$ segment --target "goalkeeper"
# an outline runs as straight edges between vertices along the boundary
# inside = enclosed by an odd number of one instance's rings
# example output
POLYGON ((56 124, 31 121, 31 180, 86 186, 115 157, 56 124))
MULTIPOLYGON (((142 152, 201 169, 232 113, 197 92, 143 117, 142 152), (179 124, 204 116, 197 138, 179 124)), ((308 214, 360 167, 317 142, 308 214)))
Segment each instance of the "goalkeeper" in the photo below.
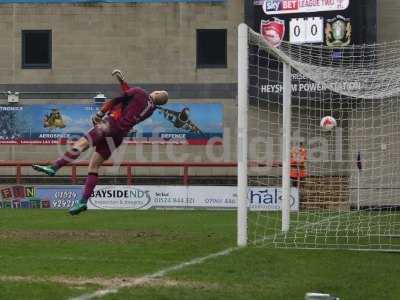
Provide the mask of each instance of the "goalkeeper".
POLYGON ((154 91, 149 94, 139 87, 134 87, 130 88, 124 80, 122 73, 118 70, 114 70, 112 74, 117 77, 123 91, 122 95, 106 102, 92 119, 94 127, 81 138, 75 142, 71 149, 67 151, 50 165, 32 165, 33 169, 53 177, 59 169, 69 164, 78 158, 80 154, 90 147, 95 147, 95 151, 90 159, 88 170, 88 175, 86 180, 82 197, 69 211, 70 215, 75 215, 87 209, 87 202, 91 195, 98 181, 98 171, 103 162, 109 158, 114 150, 119 147, 124 138, 135 125, 150 117, 158 105, 166 104, 168 100, 168 93, 165 91, 154 91))

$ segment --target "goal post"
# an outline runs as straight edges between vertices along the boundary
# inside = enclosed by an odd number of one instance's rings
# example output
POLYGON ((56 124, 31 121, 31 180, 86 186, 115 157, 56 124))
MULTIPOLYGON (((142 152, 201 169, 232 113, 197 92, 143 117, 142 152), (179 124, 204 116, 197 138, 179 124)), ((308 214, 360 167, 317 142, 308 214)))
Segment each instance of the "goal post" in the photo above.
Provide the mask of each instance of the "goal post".
POLYGON ((283 136, 282 141, 282 201, 281 205, 282 217, 282 232, 286 233, 289 229, 290 225, 290 158, 291 129, 291 74, 290 65, 283 61, 283 99, 282 103, 283 109, 282 124, 283 122, 282 131, 283 136))
POLYGON ((398 81, 400 74, 400 42, 368 45, 352 45, 340 48, 336 48, 306 44, 298 45, 282 41, 279 46, 274 46, 262 36, 244 24, 240 24, 238 30, 238 130, 237 137, 238 181, 237 242, 239 246, 251 245, 273 247, 319 249, 343 249, 400 251, 400 178, 397 173, 400 168, 400 85, 398 81), (319 124, 324 115, 336 118, 337 126, 329 131, 324 131, 319 124))
POLYGON ((247 151, 247 134, 248 126, 247 122, 248 106, 248 27, 244 24, 240 24, 238 30, 238 114, 237 118, 238 122, 237 141, 237 166, 238 186, 237 196, 238 201, 237 216, 237 242, 238 246, 247 246, 247 211, 248 207, 247 194, 247 166, 248 162, 247 151))
MULTIPOLYGON (((238 166, 237 170, 238 178, 238 198, 237 221, 237 242, 238 246, 247 246, 247 224, 248 202, 247 196, 248 190, 248 186, 247 167, 248 163, 247 150, 248 141, 247 136, 248 126, 247 122, 248 106, 248 79, 249 75, 248 52, 248 35, 249 29, 247 25, 243 23, 238 26, 238 121, 237 150, 238 166)), ((290 135, 291 129, 290 125, 291 109, 291 72, 289 63, 283 63, 283 69, 284 74, 283 83, 283 145, 282 151, 283 155, 282 162, 282 231, 286 233, 289 229, 290 219, 290 179, 289 175, 290 171, 290 135)))

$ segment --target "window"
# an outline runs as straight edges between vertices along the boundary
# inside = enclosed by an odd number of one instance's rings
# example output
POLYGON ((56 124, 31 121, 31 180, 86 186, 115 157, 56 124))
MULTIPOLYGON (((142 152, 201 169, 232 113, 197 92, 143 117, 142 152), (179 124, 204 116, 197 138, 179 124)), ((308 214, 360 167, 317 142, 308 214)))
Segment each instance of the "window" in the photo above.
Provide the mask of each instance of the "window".
POLYGON ((34 69, 47 68, 51 68, 52 56, 52 39, 51 30, 22 30, 22 68, 30 68, 34 69))
POLYGON ((197 68, 227 68, 227 29, 197 29, 197 68))

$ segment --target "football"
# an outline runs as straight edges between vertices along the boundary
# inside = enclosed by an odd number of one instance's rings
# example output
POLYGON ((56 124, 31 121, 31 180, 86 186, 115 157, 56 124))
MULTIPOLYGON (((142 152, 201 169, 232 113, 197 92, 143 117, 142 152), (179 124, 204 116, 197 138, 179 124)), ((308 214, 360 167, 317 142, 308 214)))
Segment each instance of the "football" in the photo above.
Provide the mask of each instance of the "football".
POLYGON ((331 116, 326 116, 321 119, 320 125, 323 129, 328 131, 333 129, 337 124, 336 119, 331 116))

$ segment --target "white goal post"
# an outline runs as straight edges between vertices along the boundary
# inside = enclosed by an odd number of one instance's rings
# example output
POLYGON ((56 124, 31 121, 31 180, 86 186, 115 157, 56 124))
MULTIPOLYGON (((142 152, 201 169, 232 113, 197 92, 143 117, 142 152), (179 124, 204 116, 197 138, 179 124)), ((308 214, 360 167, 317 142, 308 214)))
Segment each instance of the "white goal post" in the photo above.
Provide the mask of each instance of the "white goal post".
POLYGON ((240 24, 238 30, 238 130, 237 139, 238 179, 237 242, 239 246, 250 245, 291 248, 376 250, 385 251, 400 251, 400 156, 400 42, 368 45, 353 45, 339 48, 282 42, 277 48, 244 24, 240 24), (325 115, 336 118, 337 126, 329 131, 324 131, 319 122, 325 115), (268 204, 271 210, 260 209, 262 205, 268 204), (252 187, 263 187, 255 192, 252 187))
POLYGON ((238 30, 238 114, 237 155, 238 194, 237 237, 238 246, 245 246, 247 243, 247 205, 247 163, 247 130, 248 96, 247 92, 248 82, 248 27, 244 24, 240 24, 238 30))

